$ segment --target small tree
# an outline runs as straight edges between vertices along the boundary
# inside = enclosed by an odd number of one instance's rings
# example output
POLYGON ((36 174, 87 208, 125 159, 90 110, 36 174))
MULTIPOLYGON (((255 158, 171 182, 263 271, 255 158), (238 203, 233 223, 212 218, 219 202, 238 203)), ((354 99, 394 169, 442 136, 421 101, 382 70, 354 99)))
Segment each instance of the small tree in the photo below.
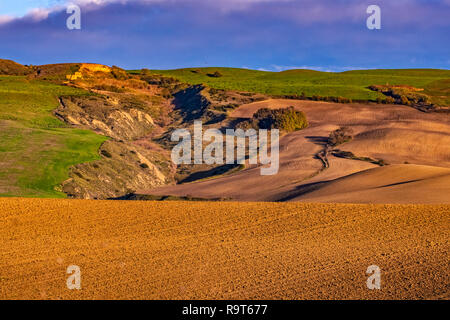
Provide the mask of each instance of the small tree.
POLYGON ((347 127, 342 127, 330 133, 328 140, 328 144, 331 146, 336 146, 342 144, 351 140, 353 136, 353 131, 351 128, 347 127))

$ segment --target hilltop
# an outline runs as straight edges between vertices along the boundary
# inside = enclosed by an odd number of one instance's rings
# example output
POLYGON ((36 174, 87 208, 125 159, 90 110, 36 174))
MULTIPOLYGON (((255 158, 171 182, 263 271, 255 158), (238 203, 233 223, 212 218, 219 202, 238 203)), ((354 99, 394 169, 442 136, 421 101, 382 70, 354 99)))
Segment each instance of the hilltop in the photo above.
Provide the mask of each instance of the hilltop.
POLYGON ((387 97, 379 92, 370 89, 370 85, 406 85, 423 89, 423 93, 430 96, 431 102, 448 106, 450 105, 450 97, 449 86, 450 70, 428 69, 397 69, 363 70, 340 72, 323 72, 303 69, 278 72, 258 71, 246 69, 224 68, 188 68, 172 70, 153 70, 154 73, 172 77, 190 84, 199 84, 203 83, 217 89, 254 92, 281 97, 307 97, 321 100, 330 97, 341 97, 361 102, 383 100, 387 97))
POLYGON ((31 73, 31 68, 22 65, 11 60, 8 60, 0 59, 0 75, 26 75, 30 73, 31 73))

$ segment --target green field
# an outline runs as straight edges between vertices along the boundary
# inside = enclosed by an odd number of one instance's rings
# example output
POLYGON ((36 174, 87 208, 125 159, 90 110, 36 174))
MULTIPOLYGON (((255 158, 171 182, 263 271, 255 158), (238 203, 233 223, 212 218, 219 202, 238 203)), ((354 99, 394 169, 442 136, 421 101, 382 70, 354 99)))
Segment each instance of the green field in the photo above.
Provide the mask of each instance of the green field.
POLYGON ((224 68, 187 68, 189 69, 165 70, 152 70, 153 73, 169 76, 190 84, 205 84, 218 89, 254 92, 277 96, 292 95, 300 95, 304 93, 308 98, 316 95, 324 97, 343 97, 355 100, 374 100, 385 97, 380 93, 369 90, 368 86, 377 84, 406 85, 425 89, 423 93, 431 95, 433 102, 450 105, 450 94, 448 87, 450 76, 450 70, 422 69, 398 69, 349 71, 339 73, 323 72, 308 70, 292 70, 281 72, 269 72, 244 69, 224 68), (220 73, 222 77, 210 77, 216 70, 220 73))
POLYGON ((47 197, 65 197, 66 195, 58 190, 59 185, 68 178, 69 167, 75 164, 91 161, 99 159, 98 148, 107 139, 90 131, 71 128, 51 114, 58 106, 58 97, 65 95, 84 95, 88 92, 41 81, 28 80, 24 77, 14 76, 0 76, 0 196, 47 197))

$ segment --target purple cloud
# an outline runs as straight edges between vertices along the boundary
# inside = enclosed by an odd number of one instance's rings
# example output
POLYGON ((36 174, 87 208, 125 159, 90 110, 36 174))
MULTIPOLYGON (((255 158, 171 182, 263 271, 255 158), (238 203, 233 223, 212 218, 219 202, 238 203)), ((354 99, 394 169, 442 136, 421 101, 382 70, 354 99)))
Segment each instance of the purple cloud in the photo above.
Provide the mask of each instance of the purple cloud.
POLYGON ((69 61, 85 61, 119 65, 130 68, 141 67, 163 68, 214 65, 274 69, 274 66, 316 66, 324 70, 340 70, 350 65, 356 68, 389 67, 433 67, 448 68, 449 44, 447 32, 449 28, 450 0, 400 0, 394 1, 376 0, 382 11, 382 30, 369 31, 365 26, 367 2, 346 0, 309 0, 295 1, 283 0, 116 0, 77 0, 82 9, 82 30, 70 31, 65 28, 66 13, 63 6, 36 10, 22 18, 0 17, 1 52, 5 57, 32 64, 69 61))

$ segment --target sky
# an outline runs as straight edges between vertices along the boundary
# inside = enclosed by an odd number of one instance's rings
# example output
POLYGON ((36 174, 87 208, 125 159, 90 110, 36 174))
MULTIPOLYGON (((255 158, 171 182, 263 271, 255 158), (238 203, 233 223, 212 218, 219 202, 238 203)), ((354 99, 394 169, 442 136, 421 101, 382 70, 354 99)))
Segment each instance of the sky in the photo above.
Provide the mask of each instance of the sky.
POLYGON ((81 30, 69 30, 65 24, 70 15, 66 11, 68 2, 64 0, 0 0, 0 58, 15 60, 20 63, 33 65, 68 62, 89 62, 115 65, 128 69, 170 69, 186 67, 233 67, 275 71, 304 68, 326 71, 342 71, 354 69, 392 68, 431 68, 450 69, 450 0, 214 0, 71 0, 81 8, 81 30), (368 5, 378 5, 381 10, 381 30, 368 30, 366 20, 371 15, 366 12, 368 5))

